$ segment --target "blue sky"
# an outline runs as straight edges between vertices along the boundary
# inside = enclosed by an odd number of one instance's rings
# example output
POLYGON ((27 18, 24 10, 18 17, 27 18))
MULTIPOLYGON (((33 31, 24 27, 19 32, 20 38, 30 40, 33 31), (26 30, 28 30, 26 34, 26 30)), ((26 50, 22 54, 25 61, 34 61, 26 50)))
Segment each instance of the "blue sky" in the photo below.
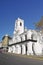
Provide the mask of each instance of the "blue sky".
POLYGON ((25 23, 25 26, 29 29, 35 29, 34 24, 35 23, 40 20, 41 16, 43 16, 43 0, 0 0, 0 42, 2 38, 5 34, 8 34, 12 36, 13 34, 14 28, 15 20, 19 17, 23 19, 24 19, 25 23))

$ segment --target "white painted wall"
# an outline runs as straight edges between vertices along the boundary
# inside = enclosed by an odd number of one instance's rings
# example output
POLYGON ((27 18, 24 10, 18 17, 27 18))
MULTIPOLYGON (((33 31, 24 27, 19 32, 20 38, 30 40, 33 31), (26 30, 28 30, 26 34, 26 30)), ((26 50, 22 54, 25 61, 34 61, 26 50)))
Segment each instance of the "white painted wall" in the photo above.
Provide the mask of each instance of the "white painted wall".
POLYGON ((26 48, 25 44, 22 44, 22 55, 26 54, 26 48))
POLYGON ((13 44, 13 41, 11 40, 9 40, 9 45, 13 44))
POLYGON ((15 35, 17 36, 13 36, 12 41, 13 39, 13 43, 21 42, 21 39, 19 35, 15 35))
POLYGON ((8 49, 8 53, 9 51, 11 53, 12 51, 12 47, 9 47, 8 49))
POLYGON ((25 35, 23 33, 22 37, 22 41, 26 40, 25 39, 25 35))
POLYGON ((31 39, 32 32, 33 31, 29 30, 27 32, 27 39, 31 39))
POLYGON ((16 52, 14 53, 18 54, 21 54, 21 46, 17 44, 16 47, 16 52))
POLYGON ((33 40, 37 40, 38 38, 38 33, 34 30, 32 30, 33 40))
POLYGON ((13 44, 12 49, 12 53, 15 53, 15 46, 13 44))
POLYGON ((37 42, 38 43, 34 43, 34 50, 36 55, 42 55, 42 48, 41 44, 37 42))
POLYGON ((17 35, 16 37, 16 41, 19 42, 21 42, 21 40, 20 36, 17 35))
POLYGON ((28 42, 27 45, 27 55, 33 55, 32 45, 33 43, 32 42, 28 42))

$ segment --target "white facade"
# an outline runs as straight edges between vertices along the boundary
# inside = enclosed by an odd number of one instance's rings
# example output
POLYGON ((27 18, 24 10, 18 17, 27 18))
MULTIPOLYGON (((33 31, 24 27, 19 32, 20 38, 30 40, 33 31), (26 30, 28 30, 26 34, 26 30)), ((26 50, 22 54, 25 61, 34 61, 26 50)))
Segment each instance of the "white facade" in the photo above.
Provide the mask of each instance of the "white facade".
POLYGON ((17 53, 15 54, 20 54, 25 55, 23 54, 32 55, 43 55, 43 34, 42 34, 39 32, 35 30, 31 30, 31 29, 28 30, 24 28, 24 20, 23 20, 19 18, 15 21, 15 26, 13 35, 12 40, 9 40, 9 47, 8 52, 17 53), (28 40, 28 41, 27 42, 27 40, 28 40), (29 40, 30 40, 30 41, 29 42, 29 40), (35 41, 36 41, 36 42, 35 43, 35 41), (10 47, 10 45, 11 45, 11 46, 10 47))
POLYGON ((27 55, 33 55, 33 53, 32 46, 33 42, 28 42, 27 45, 27 55))
POLYGON ((25 44, 22 44, 22 55, 26 54, 26 49, 25 44))
POLYGON ((41 44, 37 42, 37 43, 34 44, 34 51, 36 55, 42 55, 42 49, 41 44))

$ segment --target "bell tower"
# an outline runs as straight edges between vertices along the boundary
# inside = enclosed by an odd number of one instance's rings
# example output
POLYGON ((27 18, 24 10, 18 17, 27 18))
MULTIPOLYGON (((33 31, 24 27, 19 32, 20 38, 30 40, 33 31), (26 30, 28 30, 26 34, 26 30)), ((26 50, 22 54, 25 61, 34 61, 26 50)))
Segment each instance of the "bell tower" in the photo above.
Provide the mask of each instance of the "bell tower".
POLYGON ((22 34, 24 31, 24 20, 23 20, 19 18, 15 21, 15 30, 17 34, 22 34))

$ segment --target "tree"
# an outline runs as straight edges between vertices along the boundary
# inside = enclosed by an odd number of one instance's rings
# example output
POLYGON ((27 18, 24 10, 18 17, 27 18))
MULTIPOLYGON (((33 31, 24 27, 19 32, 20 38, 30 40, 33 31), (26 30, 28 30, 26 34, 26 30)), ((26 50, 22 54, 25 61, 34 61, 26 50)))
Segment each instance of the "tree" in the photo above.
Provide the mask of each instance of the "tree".
POLYGON ((40 21, 35 24, 36 29, 41 30, 43 30, 43 16, 42 16, 40 21))

